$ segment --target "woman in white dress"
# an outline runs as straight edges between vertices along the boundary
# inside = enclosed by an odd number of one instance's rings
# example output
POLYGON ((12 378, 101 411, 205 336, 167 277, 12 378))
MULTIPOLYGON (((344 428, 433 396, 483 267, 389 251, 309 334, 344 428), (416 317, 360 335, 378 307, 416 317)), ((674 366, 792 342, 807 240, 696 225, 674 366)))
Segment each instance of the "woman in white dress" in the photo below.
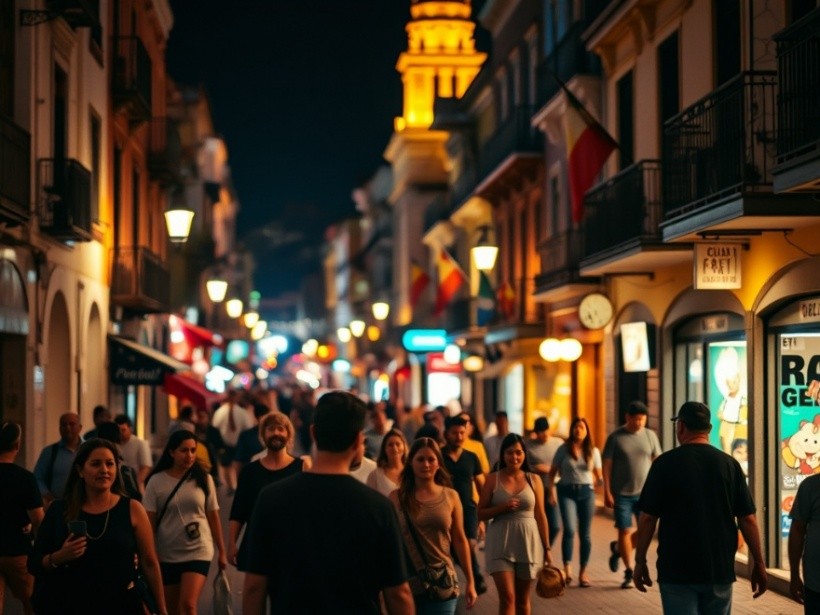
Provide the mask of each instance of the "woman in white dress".
POLYGON ((392 429, 384 436, 377 460, 377 468, 368 476, 367 485, 386 496, 398 488, 401 474, 406 462, 408 447, 407 442, 402 432, 396 429, 392 429))

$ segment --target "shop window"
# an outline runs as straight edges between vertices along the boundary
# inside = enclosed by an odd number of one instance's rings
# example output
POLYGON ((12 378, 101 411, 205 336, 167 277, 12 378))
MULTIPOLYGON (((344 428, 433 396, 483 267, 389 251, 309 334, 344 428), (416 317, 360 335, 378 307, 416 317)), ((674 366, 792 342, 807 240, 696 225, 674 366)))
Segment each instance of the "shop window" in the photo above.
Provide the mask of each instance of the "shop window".
POLYGON ((502 387, 503 405, 501 409, 505 410, 508 415, 509 430, 514 433, 523 434, 524 394, 524 366, 520 363, 516 363, 505 375, 502 380, 502 387))

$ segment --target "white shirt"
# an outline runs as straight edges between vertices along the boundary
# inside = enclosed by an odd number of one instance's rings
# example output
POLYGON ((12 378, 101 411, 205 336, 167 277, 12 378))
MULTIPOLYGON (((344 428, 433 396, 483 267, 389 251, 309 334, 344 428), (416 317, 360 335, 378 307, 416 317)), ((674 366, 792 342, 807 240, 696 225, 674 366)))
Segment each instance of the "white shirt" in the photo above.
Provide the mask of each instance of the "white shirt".
POLYGON ((362 483, 367 485, 367 481, 370 475, 377 467, 377 463, 370 459, 363 457, 360 467, 350 472, 351 475, 362 483))
POLYGON ((136 436, 132 435, 128 441, 120 443, 120 450, 123 460, 126 464, 137 472, 144 467, 153 467, 153 462, 150 447, 148 442, 136 436))
POLYGON ((228 447, 235 447, 240 433, 246 429, 255 426, 252 420, 246 409, 237 404, 230 405, 226 403, 219 407, 213 416, 212 425, 218 429, 223 440, 228 447), (235 429, 231 430, 229 414, 232 411, 235 427, 235 429))

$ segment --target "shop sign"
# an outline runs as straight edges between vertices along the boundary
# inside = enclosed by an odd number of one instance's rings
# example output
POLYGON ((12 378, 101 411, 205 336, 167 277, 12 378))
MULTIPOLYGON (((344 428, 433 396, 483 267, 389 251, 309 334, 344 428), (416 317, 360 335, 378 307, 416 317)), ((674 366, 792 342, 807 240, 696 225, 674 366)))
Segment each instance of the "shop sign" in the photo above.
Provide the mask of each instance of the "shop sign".
POLYGON ((410 329, 405 332, 402 337, 402 342, 405 349, 411 352, 442 352, 447 345, 446 330, 442 329, 410 329))
POLYGON ((816 322, 820 321, 820 299, 810 299, 812 300, 801 301, 799 307, 799 317, 802 322, 816 322))
POLYGON ((701 318, 701 333, 705 334, 712 333, 725 332, 729 330, 729 318, 725 315, 720 315, 716 316, 712 316, 701 318))
POLYGON ((734 289, 741 288, 741 257, 742 245, 735 243, 715 243, 696 243, 694 254, 694 289, 734 289))
POLYGON ((445 358, 444 353, 429 353, 427 356, 427 371, 430 373, 448 373, 459 374, 462 370, 460 362, 453 364, 448 362, 445 358))

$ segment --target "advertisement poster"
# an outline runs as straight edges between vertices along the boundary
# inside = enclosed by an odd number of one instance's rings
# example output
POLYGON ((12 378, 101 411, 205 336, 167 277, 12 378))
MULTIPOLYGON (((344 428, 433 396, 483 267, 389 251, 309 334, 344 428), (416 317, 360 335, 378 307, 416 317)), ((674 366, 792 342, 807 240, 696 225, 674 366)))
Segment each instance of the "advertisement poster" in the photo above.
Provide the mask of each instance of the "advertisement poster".
POLYGON ((713 428, 710 434, 710 442, 725 452, 735 457, 746 472, 748 467, 748 409, 746 371, 746 341, 726 341, 724 342, 713 342, 708 345, 709 385, 707 389, 709 394, 708 405, 712 413, 713 428))
POLYGON ((778 398, 780 465, 780 497, 782 540, 782 553, 786 554, 788 533, 790 526, 789 513, 799 484, 807 477, 820 472, 820 376, 820 334, 787 334, 779 336, 780 357, 778 375, 778 398))

